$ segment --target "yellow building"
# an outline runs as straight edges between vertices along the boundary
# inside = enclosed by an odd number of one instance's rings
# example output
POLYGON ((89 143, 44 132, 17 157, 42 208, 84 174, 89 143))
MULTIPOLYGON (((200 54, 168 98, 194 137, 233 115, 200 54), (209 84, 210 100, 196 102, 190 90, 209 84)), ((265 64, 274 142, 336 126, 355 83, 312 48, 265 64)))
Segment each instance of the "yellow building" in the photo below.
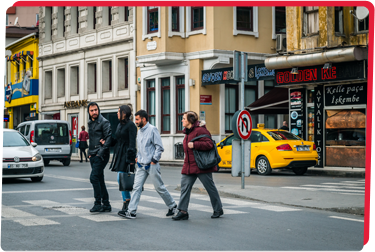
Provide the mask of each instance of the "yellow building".
MULTIPOLYGON (((265 59, 265 66, 270 70, 275 70, 277 86, 289 88, 289 115, 289 124, 292 132, 307 140, 315 142, 319 156, 317 167, 331 166, 336 167, 365 167, 366 139, 367 81, 367 65, 369 38, 369 11, 364 7, 286 7, 287 30, 286 35, 286 47, 278 56, 265 59)), ((368 8, 374 8, 369 3, 368 8)))
POLYGON ((38 53, 38 33, 32 33, 8 45, 5 50, 11 50, 11 56, 7 56, 7 76, 5 86, 5 109, 7 110, 9 117, 9 123, 8 127, 11 129, 16 127, 20 123, 27 120, 38 120, 38 104, 39 84, 38 53))
MULTIPOLYGON (((248 64, 261 67, 266 57, 276 52, 276 34, 285 33, 285 8, 264 7, 155 7, 138 7, 135 16, 137 30, 136 45, 137 67, 137 82, 139 86, 137 94, 137 109, 145 109, 150 114, 150 123, 158 127, 161 134, 165 150, 162 159, 166 161, 181 158, 181 154, 176 146, 182 141, 184 137, 181 120, 184 111, 193 110, 207 123, 207 127, 217 142, 232 132, 230 121, 232 116, 239 108, 240 101, 238 83, 221 81, 203 83, 214 69, 221 73, 230 73, 233 67, 233 50, 248 52, 248 64)), ((256 77, 246 83, 246 90, 245 105, 249 105, 274 87, 274 76, 268 80, 256 77)), ((275 115, 255 115, 253 119, 253 124, 264 122, 278 127, 283 117, 275 115)))

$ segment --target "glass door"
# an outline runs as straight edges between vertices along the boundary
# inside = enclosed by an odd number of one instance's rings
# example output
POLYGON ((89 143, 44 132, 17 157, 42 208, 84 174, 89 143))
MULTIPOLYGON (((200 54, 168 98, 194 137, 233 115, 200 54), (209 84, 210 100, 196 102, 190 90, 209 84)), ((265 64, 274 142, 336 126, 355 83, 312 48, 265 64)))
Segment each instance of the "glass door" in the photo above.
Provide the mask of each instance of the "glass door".
POLYGON ((69 117, 70 128, 72 136, 72 153, 78 154, 78 148, 76 148, 76 144, 78 140, 79 133, 78 120, 78 114, 69 114, 68 119, 69 117))

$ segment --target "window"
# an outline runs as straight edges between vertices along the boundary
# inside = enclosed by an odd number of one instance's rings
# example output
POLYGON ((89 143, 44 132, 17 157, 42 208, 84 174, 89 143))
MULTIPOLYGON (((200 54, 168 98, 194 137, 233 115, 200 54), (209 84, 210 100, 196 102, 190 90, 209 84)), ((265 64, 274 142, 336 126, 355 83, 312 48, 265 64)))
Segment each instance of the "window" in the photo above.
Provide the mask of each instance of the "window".
POLYGON ((9 25, 8 20, 8 15, 0 15, 0 26, 5 26, 9 25))
POLYGON ((299 137, 289 132, 283 131, 268 131, 270 132, 266 132, 275 140, 302 140, 299 137))
POLYGON ((124 7, 124 21, 129 21, 129 8, 128 7, 124 7))
POLYGON ((164 134, 169 134, 170 132, 170 77, 161 79, 161 133, 164 134))
MULTIPOLYGON (((265 128, 272 128, 270 129, 276 128, 274 129, 278 128, 277 125, 277 114, 265 114, 264 116, 264 120, 265 128)), ((268 93, 268 92, 274 88, 274 84, 275 85, 273 80, 265 80, 264 83, 264 95, 268 93)))
POLYGON ((258 99, 258 92, 257 81, 250 81, 245 83, 245 106, 247 106, 254 102, 258 99))
POLYGON ((199 30, 204 28, 204 12, 203 7, 191 7, 191 30, 199 30))
POLYGON ((253 31, 253 7, 237 7, 237 28, 238 30, 253 31))
POLYGON ((97 90, 97 66, 98 65, 94 64, 94 91, 96 94, 97 90))
POLYGON ((252 131, 251 133, 250 140, 252 143, 261 142, 261 138, 262 134, 260 132, 256 131, 252 131))
POLYGON ((232 145, 232 141, 235 139, 234 136, 234 135, 230 136, 224 141, 224 146, 231 146, 232 145))
POLYGON ((159 21, 158 12, 158 7, 147 7, 147 23, 148 27, 147 29, 148 33, 153 33, 158 32, 159 21))
POLYGON ((183 114, 185 111, 185 77, 183 76, 178 76, 180 77, 176 77, 176 103, 177 107, 176 112, 176 121, 177 119, 176 126, 176 131, 177 133, 181 133, 183 132, 183 128, 182 123, 183 114))
POLYGON ((96 26, 97 22, 96 17, 97 7, 93 7, 93 29, 96 29, 96 26))
POLYGON ((334 7, 335 9, 335 32, 341 34, 343 34, 343 7, 334 7))
POLYGON ((63 36, 65 36, 66 29, 65 25, 66 17, 65 15, 66 7, 63 7, 62 11, 63 9, 62 17, 63 15, 63 25, 62 23, 63 29, 63 36))
POLYGON ((6 15, 6 24, 7 26, 9 22, 9 18, 7 13, 6 15))
POLYGON ((109 89, 111 92, 112 88, 112 61, 110 61, 108 62, 109 66, 109 81, 108 79, 109 85, 109 89))
POLYGON ((96 93, 97 89, 97 71, 96 73, 97 64, 95 63, 90 63, 88 64, 87 65, 87 86, 88 94, 91 94, 96 93))
POLYGON ((128 58, 126 58, 125 61, 125 89, 128 89, 128 77, 129 79, 128 74, 128 66, 129 68, 128 63, 128 58))
POLYGON ((258 7, 233 7, 233 35, 243 34, 244 35, 253 35, 251 36, 259 37, 258 26, 258 7))
POLYGON ((304 7, 304 17, 303 15, 304 21, 304 35, 317 34, 319 30, 319 7, 315 6, 317 7, 304 7))
POLYGON ((52 97, 52 71, 46 71, 45 74, 45 86, 44 91, 45 93, 44 92, 45 99, 51 99, 52 97))
POLYGON ((75 67, 71 67, 70 78, 70 95, 78 95, 79 93, 79 67, 77 66, 73 66, 75 67))
POLYGON ((152 80, 147 80, 146 84, 147 86, 147 110, 149 117, 149 123, 155 126, 156 126, 155 109, 155 81, 154 79, 152 80))
POLYGON ((128 77, 129 79, 128 72, 128 58, 119 58, 118 61, 118 88, 119 90, 123 90, 128 89, 128 77))
POLYGON ((112 7, 110 7, 112 6, 108 7, 108 24, 110 27, 112 20, 112 11, 111 13, 112 7))
POLYGON ((39 19, 39 14, 36 14, 36 23, 38 23, 39 19))
POLYGON ((179 22, 179 7, 172 7, 172 31, 180 32, 178 31, 180 31, 179 22))
POLYGON ((76 7, 76 32, 78 35, 79 31, 79 21, 80 13, 78 7, 76 7))
POLYGON ((276 15, 275 21, 276 19, 275 26, 275 30, 276 34, 286 34, 286 14, 285 7, 275 7, 275 17, 276 15))
POLYGON ((112 90, 112 62, 111 60, 107 60, 102 62, 102 90, 103 92, 107 92, 112 90))
POLYGON ((57 69, 57 96, 58 98, 63 97, 65 97, 65 68, 60 68, 62 69, 57 69))
POLYGON ((238 85, 225 85, 225 133, 232 133, 232 128, 231 121, 234 114, 238 109, 238 85))
POLYGON ((30 128, 30 124, 27 124, 25 127, 25 134, 23 135, 28 136, 30 128))
MULTIPOLYGON (((369 16, 366 17, 366 18, 362 20, 359 20, 356 18, 355 17, 356 27, 357 32, 368 32, 369 28, 369 16)), ((354 7, 356 11, 356 9, 358 7, 354 7)))

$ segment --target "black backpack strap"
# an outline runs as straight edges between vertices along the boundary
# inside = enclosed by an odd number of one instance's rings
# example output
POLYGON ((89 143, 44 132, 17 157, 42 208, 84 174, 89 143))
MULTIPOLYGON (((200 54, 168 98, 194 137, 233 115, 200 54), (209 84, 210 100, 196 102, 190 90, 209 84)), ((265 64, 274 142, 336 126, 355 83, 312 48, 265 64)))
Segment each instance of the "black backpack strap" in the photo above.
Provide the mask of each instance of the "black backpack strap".
POLYGON ((192 139, 190 142, 193 142, 201 138, 207 137, 208 138, 212 140, 210 136, 206 134, 202 135, 200 135, 192 139))

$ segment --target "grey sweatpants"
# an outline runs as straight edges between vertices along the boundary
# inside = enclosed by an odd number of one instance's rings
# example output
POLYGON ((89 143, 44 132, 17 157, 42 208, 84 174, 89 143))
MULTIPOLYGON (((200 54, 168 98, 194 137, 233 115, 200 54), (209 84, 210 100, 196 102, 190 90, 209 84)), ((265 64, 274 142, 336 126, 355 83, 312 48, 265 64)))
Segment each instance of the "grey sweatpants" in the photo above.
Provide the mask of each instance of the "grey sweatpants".
POLYGON ((153 165, 147 170, 143 167, 137 167, 135 175, 133 190, 131 195, 131 199, 128 207, 128 211, 134 214, 136 213, 137 209, 140 199, 142 191, 142 188, 148 176, 150 176, 155 189, 164 201, 166 205, 169 209, 173 208, 176 204, 173 198, 165 186, 162 180, 161 175, 159 162, 158 164, 153 165))
POLYGON ((212 173, 204 173, 202 174, 189 174, 191 175, 182 174, 181 183, 181 193, 180 200, 178 205, 178 209, 187 212, 190 199, 191 189, 198 177, 209 195, 212 207, 214 211, 219 211, 222 209, 222 205, 219 194, 212 178, 212 173))

